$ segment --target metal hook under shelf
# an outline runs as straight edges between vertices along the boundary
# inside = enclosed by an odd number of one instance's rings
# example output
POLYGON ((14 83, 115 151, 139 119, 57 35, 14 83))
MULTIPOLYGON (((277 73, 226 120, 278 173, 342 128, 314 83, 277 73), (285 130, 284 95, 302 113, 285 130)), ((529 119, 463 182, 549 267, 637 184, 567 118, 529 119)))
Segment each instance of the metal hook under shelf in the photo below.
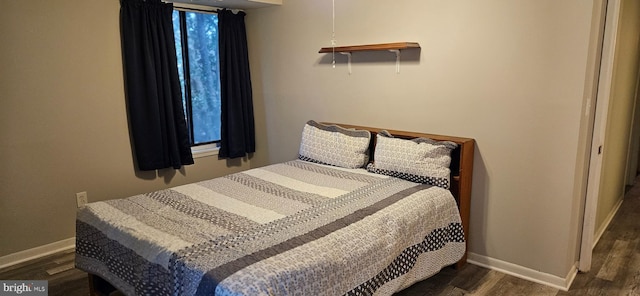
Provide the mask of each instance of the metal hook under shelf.
POLYGON ((401 54, 399 49, 391 49, 388 51, 395 53, 396 55, 396 74, 399 74, 400 72, 400 56, 401 54))
POLYGON ((352 60, 352 56, 351 52, 339 52, 342 54, 347 56, 348 60, 348 72, 350 76, 352 73, 352 68, 351 64, 352 60))

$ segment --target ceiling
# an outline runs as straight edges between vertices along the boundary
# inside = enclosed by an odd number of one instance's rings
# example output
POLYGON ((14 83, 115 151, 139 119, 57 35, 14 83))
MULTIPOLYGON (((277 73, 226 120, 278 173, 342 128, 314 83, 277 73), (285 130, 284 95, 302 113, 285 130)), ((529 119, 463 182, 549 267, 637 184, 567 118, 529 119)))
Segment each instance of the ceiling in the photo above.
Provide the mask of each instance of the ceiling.
POLYGON ((210 6, 222 8, 239 9, 248 9, 261 8, 276 5, 282 5, 282 0, 173 0, 169 2, 201 5, 210 6))

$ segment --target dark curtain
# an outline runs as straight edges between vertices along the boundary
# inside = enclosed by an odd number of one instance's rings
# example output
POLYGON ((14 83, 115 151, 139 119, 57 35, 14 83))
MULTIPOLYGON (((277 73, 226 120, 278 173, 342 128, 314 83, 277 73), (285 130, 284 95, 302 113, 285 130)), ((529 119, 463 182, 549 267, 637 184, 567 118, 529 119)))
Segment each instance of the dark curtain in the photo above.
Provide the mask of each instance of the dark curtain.
POLYGON ((172 4, 163 3, 158 0, 121 0, 121 33, 125 81, 125 89, 129 115, 130 129, 137 163, 139 170, 153 170, 171 167, 178 169, 183 165, 193 164, 187 125, 182 104, 180 81, 178 75, 172 20, 172 4))
POLYGON ((237 158, 255 152, 255 133, 251 83, 249 67, 246 32, 244 19, 245 13, 240 11, 236 14, 227 9, 218 11, 219 43, 221 91, 221 139, 219 157, 226 158, 237 158))

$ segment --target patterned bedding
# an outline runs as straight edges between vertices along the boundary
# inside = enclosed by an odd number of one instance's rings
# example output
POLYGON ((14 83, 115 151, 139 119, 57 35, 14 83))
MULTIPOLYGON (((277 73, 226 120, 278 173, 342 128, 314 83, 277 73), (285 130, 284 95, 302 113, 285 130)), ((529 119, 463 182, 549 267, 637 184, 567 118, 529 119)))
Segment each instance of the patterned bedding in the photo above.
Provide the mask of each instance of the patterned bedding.
POLYGON ((128 295, 389 295, 436 273, 443 267, 457 262, 465 252, 464 238, 456 203, 448 190, 367 172, 363 169, 345 169, 295 160, 201 182, 122 199, 91 203, 77 212, 76 267, 100 276, 128 295))

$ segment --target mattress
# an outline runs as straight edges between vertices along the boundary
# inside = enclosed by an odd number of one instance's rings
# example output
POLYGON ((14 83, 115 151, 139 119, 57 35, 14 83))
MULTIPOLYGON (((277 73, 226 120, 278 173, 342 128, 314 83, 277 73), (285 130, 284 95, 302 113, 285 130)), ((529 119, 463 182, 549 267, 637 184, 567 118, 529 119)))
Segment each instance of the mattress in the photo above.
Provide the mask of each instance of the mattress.
POLYGON ((390 295, 436 273, 443 267, 457 262, 465 252, 464 234, 455 200, 448 190, 367 172, 363 169, 346 169, 295 160, 200 182, 125 198, 92 203, 78 210, 76 222, 76 266, 108 281, 126 295, 390 295))

